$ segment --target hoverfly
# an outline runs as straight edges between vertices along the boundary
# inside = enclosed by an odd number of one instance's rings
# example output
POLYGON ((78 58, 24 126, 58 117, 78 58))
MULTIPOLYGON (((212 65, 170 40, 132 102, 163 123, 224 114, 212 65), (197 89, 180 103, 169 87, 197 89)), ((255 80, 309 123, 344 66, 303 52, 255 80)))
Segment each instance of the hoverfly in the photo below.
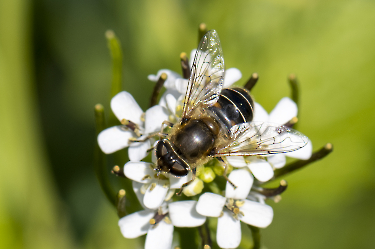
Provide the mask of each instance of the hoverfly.
POLYGON ((237 88, 223 88, 224 74, 224 58, 219 38, 216 30, 210 30, 203 37, 197 49, 192 67, 184 101, 182 117, 179 123, 173 125, 170 132, 160 139, 155 146, 155 152, 157 160, 156 171, 169 173, 177 177, 186 176, 190 171, 194 172, 192 180, 184 184, 181 189, 186 186, 195 179, 195 170, 197 166, 206 163, 213 158, 217 158, 225 165, 222 156, 251 156, 256 155, 263 156, 294 151, 303 147, 308 143, 308 138, 297 131, 282 125, 275 125, 266 123, 252 122, 254 111, 254 102, 247 89, 237 88))

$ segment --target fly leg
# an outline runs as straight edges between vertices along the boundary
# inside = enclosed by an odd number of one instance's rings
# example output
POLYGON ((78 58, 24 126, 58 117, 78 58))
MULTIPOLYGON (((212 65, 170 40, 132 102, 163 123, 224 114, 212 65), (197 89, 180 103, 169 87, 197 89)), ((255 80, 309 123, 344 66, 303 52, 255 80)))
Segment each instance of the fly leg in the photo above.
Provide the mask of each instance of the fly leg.
POLYGON ((171 127, 169 128, 173 127, 174 124, 171 122, 166 120, 162 122, 161 129, 160 133, 163 133, 164 129, 164 125, 167 127, 171 127))
POLYGON ((189 181, 183 184, 180 189, 178 193, 176 194, 179 196, 180 196, 184 188, 190 184, 195 180, 196 176, 196 169, 195 167, 192 171, 192 179, 189 181))
POLYGON ((152 133, 145 137, 141 138, 129 138, 129 142, 144 142, 148 140, 153 137, 158 136, 162 138, 168 137, 166 136, 168 135, 160 132, 155 132, 153 133, 152 133))
POLYGON ((226 182, 229 182, 234 188, 235 190, 237 187, 232 181, 231 182, 227 176, 228 166, 226 162, 220 157, 217 157, 217 158, 222 165, 223 165, 224 169, 223 177, 228 181, 226 182))
MULTIPOLYGON (((151 138, 155 136, 159 136, 161 138, 165 138, 169 135, 165 133, 163 133, 164 127, 164 126, 171 127, 174 125, 174 124, 168 121, 163 121, 162 123, 160 132, 156 132, 152 133, 145 137, 141 138, 130 138, 129 141, 130 143, 135 142, 144 142, 151 138)), ((147 153, 151 152, 154 148, 154 145, 147 150, 147 153)))
POLYGON ((172 127, 173 125, 174 124, 168 121, 163 121, 162 123, 160 132, 155 132, 151 133, 147 136, 142 138, 131 138, 130 137, 129 142, 144 142, 153 137, 158 136, 162 138, 165 138, 169 135, 165 133, 163 133, 164 127, 165 124, 168 127, 172 127))

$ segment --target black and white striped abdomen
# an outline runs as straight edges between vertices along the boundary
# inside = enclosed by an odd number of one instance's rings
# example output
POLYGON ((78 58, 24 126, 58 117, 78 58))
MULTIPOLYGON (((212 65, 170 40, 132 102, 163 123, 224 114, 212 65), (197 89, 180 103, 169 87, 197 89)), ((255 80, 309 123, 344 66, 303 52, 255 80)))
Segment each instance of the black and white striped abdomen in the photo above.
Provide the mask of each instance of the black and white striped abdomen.
POLYGON ((212 106, 207 108, 207 111, 211 112, 215 119, 229 131, 231 127, 237 124, 244 123, 252 121, 253 117, 253 109, 254 103, 251 97, 248 92, 244 89, 240 88, 228 88, 222 90, 219 98, 217 102, 212 106))

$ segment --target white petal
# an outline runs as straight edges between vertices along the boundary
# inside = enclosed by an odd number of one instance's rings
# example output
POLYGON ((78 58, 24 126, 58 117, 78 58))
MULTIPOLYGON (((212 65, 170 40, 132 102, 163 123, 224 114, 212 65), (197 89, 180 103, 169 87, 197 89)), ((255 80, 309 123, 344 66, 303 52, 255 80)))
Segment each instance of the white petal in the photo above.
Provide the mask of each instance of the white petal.
POLYGON ((286 97, 285 97, 280 100, 276 106, 272 111, 269 116, 269 120, 267 120, 271 123, 279 124, 281 125, 286 123, 292 119, 292 118, 297 116, 297 105, 290 98, 286 97))
POLYGON ((260 181, 264 182, 269 180, 273 177, 274 173, 271 165, 266 161, 262 159, 253 159, 248 165, 249 169, 250 169, 254 176, 256 178, 260 181))
POLYGON ((153 185, 151 184, 145 193, 143 201, 145 206, 150 209, 156 209, 161 206, 166 196, 169 189, 169 188, 164 186, 167 182, 168 181, 157 180, 156 183, 155 188, 150 191, 150 190, 153 185))
POLYGON ((254 114, 253 121, 260 121, 264 122, 268 121, 269 117, 268 113, 267 112, 261 105, 256 102, 254 104, 254 114))
POLYGON ((138 237, 147 233, 150 227, 149 220, 154 217, 155 211, 153 210, 144 210, 142 211, 136 212, 128 215, 120 219, 118 223, 120 227, 120 229, 122 233, 125 238, 134 238, 138 237))
POLYGON ((312 154, 312 144, 310 140, 308 140, 308 143, 302 148, 298 150, 291 152, 286 153, 285 156, 286 156, 299 159, 306 160, 310 158, 312 154))
POLYGON ((174 115, 176 113, 177 99, 171 94, 167 94, 165 98, 166 99, 167 107, 174 115))
POLYGON ((248 200, 245 200, 245 201, 244 205, 240 207, 240 211, 244 213, 244 216, 239 216, 240 220, 246 223, 257 227, 264 228, 268 226, 272 222, 273 216, 273 211, 272 207, 268 206, 268 205, 248 200))
POLYGON ((226 199, 225 197, 216 194, 210 193, 205 193, 201 195, 199 199, 196 207, 196 211, 200 214, 204 216, 213 217, 219 217, 223 209, 226 199))
POLYGON ((168 89, 163 93, 162 97, 161 97, 158 105, 162 106, 167 109, 168 109, 166 97, 167 95, 171 95, 176 99, 178 99, 179 95, 180 96, 182 95, 175 89, 168 89))
POLYGON ((162 221, 158 223, 156 227, 151 227, 148 231, 146 238, 145 245, 145 249, 170 249, 172 245, 173 235, 174 226, 163 221, 162 221))
POLYGON ((109 154, 115 152, 128 146, 129 146, 129 138, 133 137, 133 133, 131 131, 122 129, 121 126, 115 126, 106 129, 100 132, 98 136, 98 143, 101 149, 104 153, 109 154))
POLYGON ((241 79, 242 75, 239 69, 235 68, 230 68, 225 71, 224 83, 223 88, 226 88, 230 86, 234 83, 241 79))
POLYGON ((143 122, 141 120, 141 116, 143 113, 142 109, 139 106, 131 94, 127 92, 123 91, 114 96, 111 101, 111 108, 116 117, 120 120, 120 121, 124 119, 129 120, 141 126, 142 126, 143 122))
POLYGON ((171 200, 171 198, 175 195, 176 191, 175 189, 169 189, 165 198, 164 201, 166 201, 166 202, 171 200))
POLYGON ((160 132, 162 123, 163 121, 168 120, 168 114, 165 108, 161 107, 163 106, 156 105, 147 110, 145 116, 145 134, 149 134, 153 132, 160 132))
POLYGON ((182 79, 177 79, 175 82, 175 87, 177 91, 181 94, 186 94, 186 91, 188 83, 188 79, 186 79, 180 78, 182 79))
POLYGON ((245 169, 240 169, 236 170, 233 170, 230 174, 228 178, 232 181, 232 183, 236 185, 236 190, 228 181, 226 184, 226 190, 225 195, 227 198, 240 199, 245 199, 248 195, 250 191, 251 187, 253 183, 253 178, 251 174, 245 169))
POLYGON ((124 168, 124 172, 125 176, 134 181, 136 181, 142 183, 147 183, 151 182, 150 178, 153 178, 155 173, 153 169, 152 168, 150 163, 142 162, 129 162, 125 164, 124 168), (149 175, 150 177, 145 177, 149 175))
POLYGON ((143 183, 135 182, 137 181, 132 181, 132 184, 133 190, 136 195, 139 202, 144 209, 148 209, 144 206, 143 201, 144 196, 141 192, 141 188, 143 185, 143 183))
POLYGON ((223 216, 219 218, 218 217, 217 232, 216 239, 219 246, 219 247, 224 248, 237 248, 239 245, 241 241, 241 229, 240 222, 241 221, 234 219, 230 213, 225 211, 223 216))
POLYGON ((243 156, 227 156, 226 158, 229 164, 233 166, 234 167, 238 167, 238 168, 242 167, 247 166, 247 162, 246 164, 245 160, 243 156))
POLYGON ((181 78, 181 76, 177 73, 173 71, 166 69, 162 69, 157 72, 157 75, 149 75, 148 78, 151 81, 157 82, 159 79, 162 73, 166 73, 167 74, 167 78, 165 82, 164 83, 164 87, 169 88, 174 88, 175 86, 175 80, 179 78, 181 78))
MULTIPOLYGON (((148 148, 149 150, 151 146, 151 142, 149 138, 147 141, 143 142, 136 142, 130 143, 128 150, 128 154, 130 161, 140 161, 146 157, 148 153, 148 148)), ((141 136, 140 139, 141 139, 147 136, 141 136)))
POLYGON ((197 202, 195 201, 189 200, 191 201, 182 201, 170 203, 168 206, 169 210, 169 215, 173 225, 177 227, 194 227, 202 225, 205 221, 206 217, 199 214, 196 210, 196 206, 197 202))
POLYGON ((284 157, 288 154, 277 154, 267 157, 267 161, 275 168, 282 168, 286 163, 286 157, 284 157))
POLYGON ((157 147, 157 143, 160 141, 158 140, 153 144, 153 148, 154 148, 151 152, 151 160, 156 166, 157 162, 156 152, 155 148, 157 147))
POLYGON ((187 182, 191 180, 192 178, 192 172, 190 171, 187 176, 180 177, 176 177, 170 174, 169 173, 170 187, 172 189, 176 189, 181 188, 182 185, 187 182))

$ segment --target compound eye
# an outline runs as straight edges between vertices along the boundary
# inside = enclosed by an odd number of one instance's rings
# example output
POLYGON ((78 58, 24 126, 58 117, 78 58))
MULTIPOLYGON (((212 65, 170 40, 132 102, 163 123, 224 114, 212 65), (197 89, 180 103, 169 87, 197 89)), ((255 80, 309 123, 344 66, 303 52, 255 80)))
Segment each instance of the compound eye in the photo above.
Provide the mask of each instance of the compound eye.
POLYGON ((164 141, 159 141, 156 148, 156 156, 159 158, 166 155, 168 152, 166 145, 164 141))
POLYGON ((182 165, 177 161, 175 161, 170 170, 170 172, 172 175, 179 176, 186 176, 188 173, 188 169, 182 165))

